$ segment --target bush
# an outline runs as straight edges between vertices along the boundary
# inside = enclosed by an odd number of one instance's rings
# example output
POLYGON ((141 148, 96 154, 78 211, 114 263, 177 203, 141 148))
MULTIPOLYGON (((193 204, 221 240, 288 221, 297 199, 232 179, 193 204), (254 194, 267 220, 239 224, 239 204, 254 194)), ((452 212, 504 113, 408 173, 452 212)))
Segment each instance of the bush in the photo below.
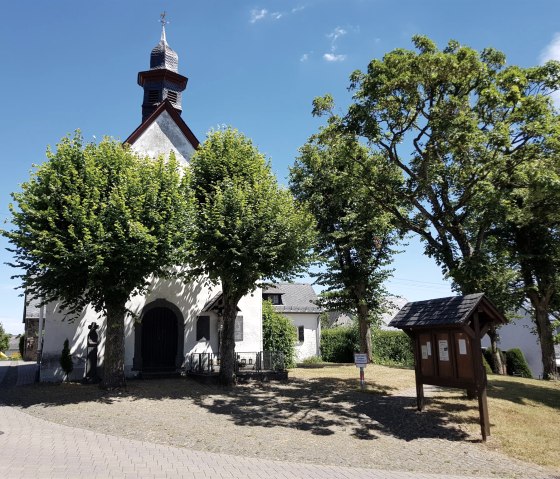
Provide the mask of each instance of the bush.
POLYGON ((372 334, 372 345, 374 360, 377 364, 394 365, 414 367, 414 359, 413 344, 408 335, 401 331, 374 330, 372 334))
POLYGON ((323 330, 321 337, 321 356, 325 362, 353 363, 354 359, 353 354, 358 351, 358 330, 354 327, 338 327, 333 329, 323 330))
POLYGON ((61 367, 66 375, 66 380, 68 380, 70 374, 73 370, 73 363, 71 353, 70 355, 69 340, 65 339, 63 349, 61 353, 60 362, 61 367))
POLYGON ((19 346, 19 352, 22 358, 24 356, 24 352, 26 336, 25 335, 21 335, 19 339, 19 343, 18 348, 19 346))
MULTIPOLYGON (((491 348, 487 348, 483 349, 483 355, 487 362, 493 374, 502 374, 495 365, 495 362, 492 353, 491 348)), ((502 364, 506 365, 506 356, 504 352, 498 349, 498 351, 501 357, 502 363, 502 364)))
POLYGON ((506 367, 508 375, 520 376, 526 378, 533 378, 527 362, 524 356, 522 351, 518 348, 514 348, 506 351, 506 367))
POLYGON ((314 365, 323 364, 323 360, 322 360, 321 356, 310 356, 312 357, 305 358, 302 362, 302 364, 307 365, 314 365))
POLYGON ((273 305, 268 301, 263 301, 263 320, 262 324, 263 332, 263 349, 266 351, 282 352, 284 355, 286 368, 290 368, 295 366, 295 345, 297 338, 297 330, 289 318, 275 311, 273 305))
POLYGON ((482 359, 483 366, 485 370, 486 374, 492 374, 494 373, 486 357, 486 350, 483 350, 482 359))
POLYGON ((1 322, 0 325, 0 352, 5 352, 9 347, 9 340, 10 336, 6 333, 2 324, 1 322))

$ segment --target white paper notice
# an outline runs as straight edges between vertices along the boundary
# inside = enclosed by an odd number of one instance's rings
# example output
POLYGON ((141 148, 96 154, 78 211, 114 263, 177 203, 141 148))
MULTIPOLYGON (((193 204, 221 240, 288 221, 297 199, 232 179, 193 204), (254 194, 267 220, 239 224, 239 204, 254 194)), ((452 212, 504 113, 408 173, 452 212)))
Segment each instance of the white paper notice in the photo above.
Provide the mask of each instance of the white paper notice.
POLYGON ((428 359, 428 350, 426 345, 421 345, 422 360, 423 359, 428 359))
POLYGON ((459 347, 459 351, 460 355, 466 355, 467 353, 466 340, 464 339, 459 339, 458 342, 459 347))
POLYGON ((427 349, 427 353, 429 357, 430 356, 432 355, 431 343, 429 340, 426 345, 427 349))
POLYGON ((439 357, 440 361, 449 361, 448 345, 448 341, 446 340, 440 340, 438 341, 439 353, 439 357))

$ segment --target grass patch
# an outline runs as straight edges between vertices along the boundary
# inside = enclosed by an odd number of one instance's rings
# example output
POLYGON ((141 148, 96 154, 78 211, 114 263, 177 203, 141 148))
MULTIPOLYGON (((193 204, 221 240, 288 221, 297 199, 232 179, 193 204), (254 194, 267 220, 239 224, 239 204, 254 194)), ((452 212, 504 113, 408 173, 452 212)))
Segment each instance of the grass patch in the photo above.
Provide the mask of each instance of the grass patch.
MULTIPOLYGON (((376 390, 393 391, 415 387, 414 376, 414 371, 407 369, 398 369, 369 364, 365 369, 365 373, 366 389, 376 390)), ((328 366, 321 368, 296 368, 290 371, 290 378, 303 379, 309 380, 314 379, 325 379, 356 380, 356 388, 359 388, 359 369, 355 365, 328 363, 328 366)))
MULTIPOLYGON (((506 376, 490 375, 488 387, 488 404, 491 427, 491 439, 488 443, 488 447, 497 449, 506 455, 539 465, 560 469, 560 458, 558 437, 560 429, 560 381, 546 381, 506 376)), ((457 389, 442 389, 426 400, 425 413, 447 416, 448 420, 475 437, 480 436, 480 430, 477 400, 467 400, 465 391, 457 389)), ((365 371, 366 393, 397 395, 402 390, 415 388, 414 370, 401 369, 369 364, 365 371)), ((333 366, 320 369, 310 369, 296 368, 290 372, 290 377, 305 379, 337 379, 344 380, 355 379, 357 389, 359 385, 359 369, 352 365, 333 366)))

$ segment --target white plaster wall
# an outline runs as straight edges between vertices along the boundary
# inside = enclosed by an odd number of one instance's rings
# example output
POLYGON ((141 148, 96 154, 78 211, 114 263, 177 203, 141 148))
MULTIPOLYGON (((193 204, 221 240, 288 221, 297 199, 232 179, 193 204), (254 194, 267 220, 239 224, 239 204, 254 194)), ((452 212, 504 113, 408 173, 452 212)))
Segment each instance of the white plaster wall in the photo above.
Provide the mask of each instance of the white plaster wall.
POLYGON ((499 338, 499 349, 506 350, 513 348, 517 348, 521 349, 525 357, 533 375, 536 378, 542 377, 543 370, 540 344, 538 337, 534 332, 535 326, 529 315, 525 314, 524 316, 498 329, 499 338))
POLYGON ((259 352, 263 349, 262 326, 262 292, 261 288, 257 288, 256 290, 242 298, 238 304, 240 310, 238 314, 243 316, 243 341, 236 341, 235 348, 236 352, 259 352))
MULTIPOLYGON (((182 314, 185 326, 184 345, 184 355, 194 352, 218 352, 218 319, 215 313, 201 313, 206 303, 220 291, 220 286, 210 287, 202 281, 185 284, 179 280, 166 280, 155 278, 152 282, 148 294, 134 296, 126 306, 139 317, 144 307, 157 299, 164 299, 176 305, 182 314), (196 341, 196 321, 200 314, 210 316, 210 339, 203 344, 196 341)), ((99 365, 103 365, 105 329, 105 319, 89 307, 73 322, 66 321, 63 314, 56 311, 57 304, 49 304, 46 311, 41 381, 61 381, 65 376, 58 363, 64 342, 68 338, 75 365, 71 379, 81 379, 84 374, 87 335, 89 331, 87 327, 93 320, 101 326, 98 332, 100 340, 98 349, 99 365)), ((236 352, 257 352, 262 350, 262 292, 258 290, 242 298, 239 304, 240 312, 244 319, 243 340, 236 343, 236 352)), ((135 321, 129 314, 125 320, 125 374, 129 377, 138 374, 131 369, 133 365, 135 334, 135 321)))
POLYGON ((296 361, 300 362, 307 358, 314 356, 318 356, 320 352, 319 348, 320 344, 320 327, 319 314, 315 313, 296 313, 282 312, 282 314, 289 318, 297 328, 300 326, 304 326, 304 343, 296 342, 296 361))
POLYGON ((178 160, 184 165, 188 164, 190 159, 196 150, 187 139, 167 111, 164 110, 157 118, 135 142, 131 147, 135 152, 155 158, 161 154, 168 155, 170 151, 174 152, 178 160))

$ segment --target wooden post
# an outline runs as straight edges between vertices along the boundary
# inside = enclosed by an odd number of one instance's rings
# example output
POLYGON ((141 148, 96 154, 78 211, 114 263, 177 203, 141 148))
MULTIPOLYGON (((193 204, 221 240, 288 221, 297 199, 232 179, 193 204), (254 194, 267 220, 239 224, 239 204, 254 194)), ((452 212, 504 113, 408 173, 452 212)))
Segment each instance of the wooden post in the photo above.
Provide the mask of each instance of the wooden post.
POLYGON ((486 385, 478 390, 478 397, 479 411, 481 431, 483 441, 486 441, 488 436, 490 435, 490 430, 488 409, 487 402, 487 396, 486 385))
POLYGON ((481 341, 479 315, 477 311, 473 315, 473 321, 475 336, 472 346, 473 362, 476 387, 478 397, 479 413, 482 438, 484 442, 490 434, 489 418, 487 402, 487 395, 486 390, 487 384, 485 374, 482 363, 481 350, 481 341))
POLYGON ((415 366, 416 393, 417 397, 417 407, 418 411, 422 411, 424 407, 424 395, 423 384, 421 376, 422 373, 421 368, 420 338, 419 334, 416 334, 413 342, 414 346, 415 366))

